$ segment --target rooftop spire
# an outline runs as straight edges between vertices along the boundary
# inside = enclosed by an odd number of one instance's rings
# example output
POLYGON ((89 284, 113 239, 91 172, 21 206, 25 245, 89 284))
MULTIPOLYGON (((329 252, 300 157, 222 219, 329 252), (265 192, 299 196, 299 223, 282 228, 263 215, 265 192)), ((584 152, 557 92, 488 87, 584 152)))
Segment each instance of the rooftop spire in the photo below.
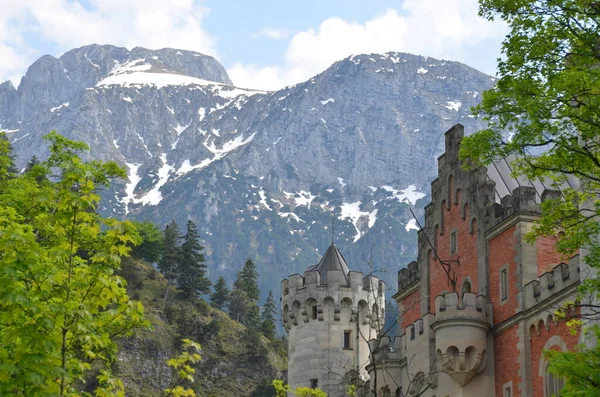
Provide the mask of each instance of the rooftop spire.
POLYGON ((327 284, 327 272, 330 270, 341 270, 346 278, 347 281, 348 274, 350 270, 342 254, 333 242, 332 243, 323 256, 318 264, 314 269, 320 273, 321 279, 321 284, 327 284))

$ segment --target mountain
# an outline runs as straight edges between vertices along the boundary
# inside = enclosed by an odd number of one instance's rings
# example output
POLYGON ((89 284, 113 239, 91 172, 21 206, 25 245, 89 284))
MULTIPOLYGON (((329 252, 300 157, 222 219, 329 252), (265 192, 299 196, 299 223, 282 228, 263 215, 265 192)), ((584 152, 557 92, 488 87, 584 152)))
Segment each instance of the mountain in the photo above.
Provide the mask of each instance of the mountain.
POLYGON ((90 145, 92 158, 117 160, 128 170, 129 180, 115 183, 112 190, 104 193, 104 212, 114 216, 153 220, 162 226, 174 218, 181 226, 189 218, 197 223, 203 237, 212 279, 224 273, 231 281, 248 256, 256 261, 264 294, 271 288, 277 293, 280 279, 316 262, 333 238, 354 270, 365 270, 369 258, 393 291, 396 287, 396 272, 416 256, 416 224, 409 211, 412 206, 420 216, 435 172, 435 159, 443 150, 443 132, 459 121, 471 132, 482 128, 484 123, 470 116, 469 108, 477 104, 483 91, 491 87, 494 79, 463 64, 401 53, 355 55, 341 60, 310 80, 275 92, 265 92, 235 87, 222 66, 213 57, 176 49, 149 50, 93 45, 71 50, 60 57, 44 56, 29 67, 17 90, 9 81, 0 85, 0 128, 6 130, 14 147, 21 167, 34 155, 43 159, 47 153, 41 137, 52 130, 90 145))

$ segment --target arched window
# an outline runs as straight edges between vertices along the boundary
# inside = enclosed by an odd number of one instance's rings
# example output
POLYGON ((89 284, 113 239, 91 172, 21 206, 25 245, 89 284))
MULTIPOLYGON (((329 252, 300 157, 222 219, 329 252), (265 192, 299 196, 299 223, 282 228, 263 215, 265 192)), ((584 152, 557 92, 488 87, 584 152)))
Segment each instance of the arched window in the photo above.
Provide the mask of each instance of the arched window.
POLYGON ((556 375, 548 371, 546 367, 546 374, 544 379, 545 397, 560 397, 561 393, 560 392, 564 385, 564 379, 559 377, 556 375))
POLYGON ((463 283, 462 289, 461 293, 471 293, 471 283, 467 280, 466 279, 463 283))
POLYGON ((395 397, 403 397, 402 391, 402 387, 398 387, 396 390, 395 395, 395 397))

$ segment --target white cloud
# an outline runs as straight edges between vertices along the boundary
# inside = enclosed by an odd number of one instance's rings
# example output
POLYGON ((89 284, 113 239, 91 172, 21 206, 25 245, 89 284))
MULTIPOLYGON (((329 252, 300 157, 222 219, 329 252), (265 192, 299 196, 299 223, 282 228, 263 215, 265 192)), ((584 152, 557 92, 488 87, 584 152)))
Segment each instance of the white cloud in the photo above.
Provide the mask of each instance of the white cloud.
POLYGON ((12 62, 0 62, 0 81, 7 78, 15 79, 15 74, 23 74, 25 64, 33 61, 32 57, 42 55, 30 53, 22 38, 25 33, 39 34, 41 39, 54 44, 61 51, 92 43, 109 44, 130 48, 140 46, 154 49, 166 47, 172 47, 193 50, 213 55, 216 54, 214 39, 205 31, 202 22, 208 11, 197 0, 91 0, 89 8, 84 7, 81 2, 69 0, 1 0, 0 5, 0 55, 4 61, 8 58, 12 62))
POLYGON ((251 35, 252 38, 259 38, 264 37, 275 40, 279 40, 286 39, 289 35, 287 31, 283 30, 266 27, 263 28, 257 32, 251 35))
POLYGON ((477 0, 405 0, 400 11, 392 9, 362 24, 347 21, 338 17, 332 17, 323 21, 317 30, 311 29, 297 33, 291 38, 281 65, 274 65, 262 68, 255 65, 234 64, 229 70, 230 76, 236 85, 249 88, 276 89, 305 80, 327 68, 334 62, 352 54, 394 51, 400 51, 460 61, 464 61, 470 47, 491 40, 497 45, 505 34, 505 26, 497 22, 490 22, 477 16, 478 4, 477 0))

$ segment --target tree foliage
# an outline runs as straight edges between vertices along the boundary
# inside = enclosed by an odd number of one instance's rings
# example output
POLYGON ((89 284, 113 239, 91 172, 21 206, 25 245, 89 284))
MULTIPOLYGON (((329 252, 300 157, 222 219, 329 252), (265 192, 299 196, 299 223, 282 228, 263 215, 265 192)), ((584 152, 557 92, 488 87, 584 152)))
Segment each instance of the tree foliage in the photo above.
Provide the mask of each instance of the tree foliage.
POLYGON ((271 290, 269 293, 262 310, 261 317, 261 330, 264 336, 271 340, 275 339, 276 335, 276 331, 275 316, 277 311, 276 308, 275 301, 271 290))
MULTIPOLYGON (((124 280, 115 274, 122 259, 139 240, 133 223, 101 218, 96 211, 100 199, 97 189, 108 185, 111 178, 125 176, 124 171, 114 162, 82 161, 79 156, 88 147, 84 144, 70 141, 53 132, 46 137, 50 144, 51 157, 36 166, 46 177, 39 179, 32 173, 2 180, 0 191, 0 395, 63 396, 76 394, 75 384, 82 379, 93 363, 101 368, 99 395, 122 395, 122 384, 110 375, 110 364, 116 353, 115 338, 129 333, 132 329, 144 325, 142 305, 127 298, 124 280)), ((12 162, 6 141, 0 140, 0 175, 11 175, 12 162)))
POLYGON ((205 259, 202 253, 203 248, 199 241, 199 236, 195 223, 188 219, 186 227, 186 232, 183 243, 180 250, 180 257, 178 262, 177 279, 177 284, 183 295, 187 300, 202 294, 210 293, 210 281, 205 277, 206 270, 205 259))
MULTIPOLYGON (((508 24, 509 32, 502 45, 503 56, 498 63, 498 80, 496 86, 483 94, 482 103, 474 109, 475 114, 489 121, 488 128, 464 139, 461 148, 461 158, 472 165, 485 165, 496 159, 511 156, 514 173, 525 176, 531 180, 543 179, 549 187, 560 188, 562 197, 543 202, 541 220, 528 237, 531 242, 539 235, 554 235, 559 237, 557 250, 567 257, 586 249, 585 263, 592 268, 600 268, 600 245, 598 245, 600 205, 598 198, 600 186, 600 3, 594 0, 480 0, 480 15, 490 19, 500 18, 508 24)), ((549 352, 550 368, 560 376, 569 378, 561 396, 584 396, 600 394, 598 361, 594 357, 599 354, 596 347, 577 353, 549 352)), ((589 277, 582 282, 580 293, 592 303, 599 298, 600 280, 596 277, 589 277)))
POLYGON ((230 297, 230 290, 228 289, 226 281, 221 275, 214 286, 214 292, 211 296, 211 301, 214 307, 222 311, 227 305, 229 301, 230 297))
POLYGON ((151 263, 154 263, 159 261, 161 257, 163 248, 163 234, 153 222, 143 222, 133 221, 134 224, 141 238, 141 242, 132 249, 131 255, 151 263))
POLYGON ((159 269, 163 275, 169 282, 174 283, 177 278, 179 263, 181 257, 180 250, 181 233, 177 224, 174 220, 166 226, 163 232, 163 250, 160 262, 158 264, 159 269))

